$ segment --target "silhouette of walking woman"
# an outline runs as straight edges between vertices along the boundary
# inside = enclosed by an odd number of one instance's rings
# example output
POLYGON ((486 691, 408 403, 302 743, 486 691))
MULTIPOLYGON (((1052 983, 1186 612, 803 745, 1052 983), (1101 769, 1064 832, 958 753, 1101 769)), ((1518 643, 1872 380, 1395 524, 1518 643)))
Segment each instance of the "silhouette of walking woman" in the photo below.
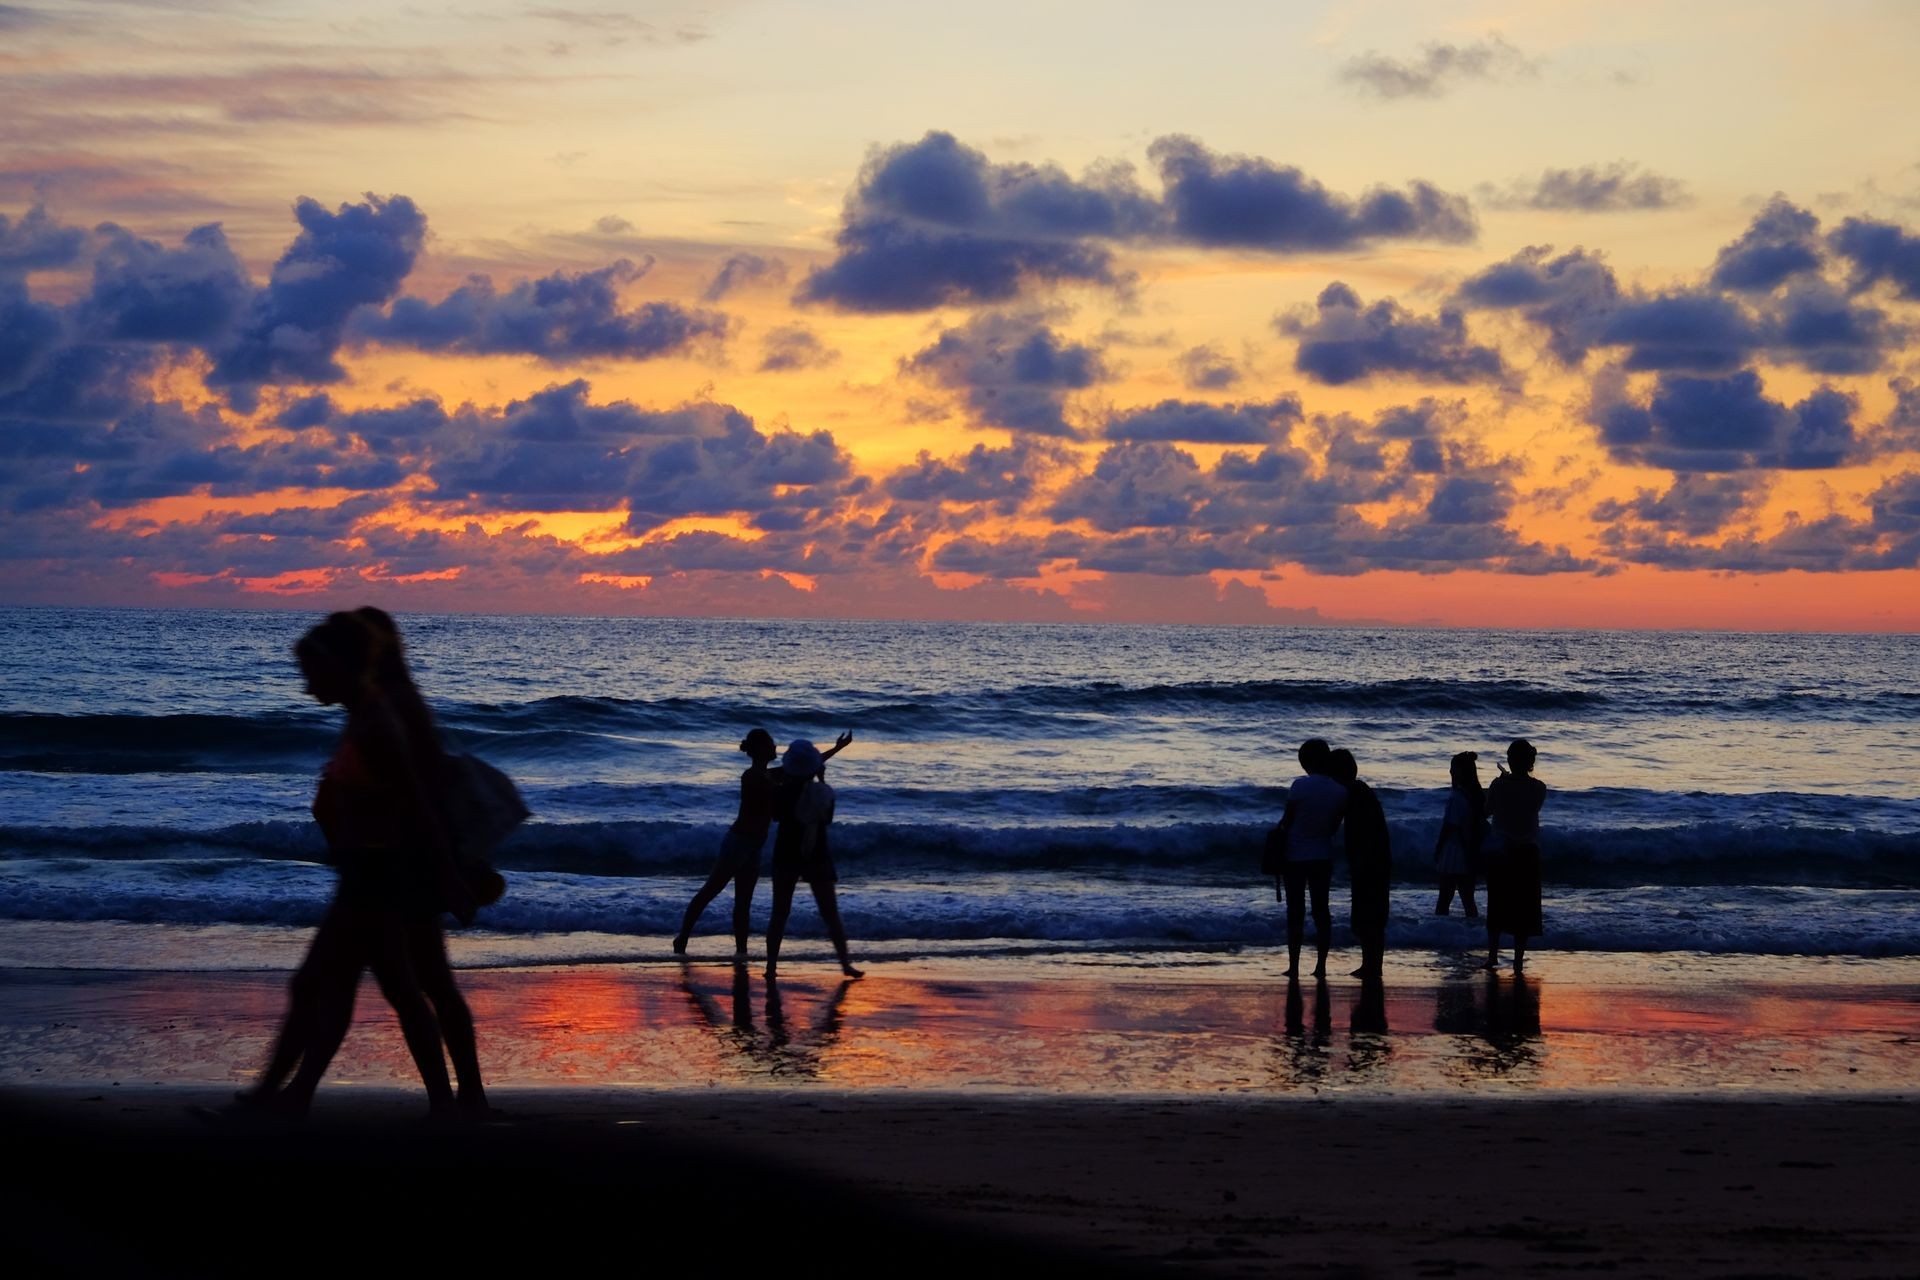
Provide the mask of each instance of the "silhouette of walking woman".
POLYGON ((1486 860, 1488 958, 1484 968, 1496 969, 1500 935, 1509 934, 1514 938, 1514 968, 1523 967, 1527 940, 1542 934, 1542 878, 1539 842, 1539 817, 1547 791, 1543 783, 1532 776, 1537 751, 1525 738, 1512 740, 1506 755, 1512 773, 1503 772, 1488 787, 1486 800, 1490 829, 1484 845, 1486 860))
MULTIPOLYGON (((828 843, 828 832, 833 816, 834 794, 824 781, 825 757, 809 740, 794 740, 783 756, 774 810, 779 823, 773 854, 773 902, 767 934, 767 978, 776 978, 779 952, 798 882, 804 878, 810 887, 844 973, 854 979, 865 975, 851 963, 845 930, 839 914, 835 886, 837 878, 828 843)), ((844 734, 834 750, 852 738, 844 734)))
POLYGON ((435 1114, 448 1114, 456 1106, 441 1048, 443 1034, 459 1080, 458 1108, 473 1115, 487 1112, 472 1018, 451 973, 440 917, 445 909, 470 919, 476 903, 499 897, 499 877, 475 886, 458 866, 434 796, 445 758, 432 719, 407 670, 397 629, 387 613, 369 608, 334 614, 303 636, 294 649, 309 692, 321 704, 342 706, 347 722, 312 806, 338 873, 336 892, 290 985, 289 1007, 268 1064, 242 1101, 290 1116, 302 1116, 351 1023, 360 973, 368 966, 395 1012, 435 1114))

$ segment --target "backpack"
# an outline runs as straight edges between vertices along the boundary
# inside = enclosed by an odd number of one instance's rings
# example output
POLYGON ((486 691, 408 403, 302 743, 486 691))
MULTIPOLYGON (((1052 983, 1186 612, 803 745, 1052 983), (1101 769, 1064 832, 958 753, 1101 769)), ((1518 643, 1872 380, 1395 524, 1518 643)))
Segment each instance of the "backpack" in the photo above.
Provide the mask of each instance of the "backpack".
POLYGON ((811 856, 819 844, 821 835, 833 819, 836 798, 833 790, 823 779, 812 779, 805 784, 795 799, 793 809, 794 821, 800 825, 800 852, 803 857, 811 856))

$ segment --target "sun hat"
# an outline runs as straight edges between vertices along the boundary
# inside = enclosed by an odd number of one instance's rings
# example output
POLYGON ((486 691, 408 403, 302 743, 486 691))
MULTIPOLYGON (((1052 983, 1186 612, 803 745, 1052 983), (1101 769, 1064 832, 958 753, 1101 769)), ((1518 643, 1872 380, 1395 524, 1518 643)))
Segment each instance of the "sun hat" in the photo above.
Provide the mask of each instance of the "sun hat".
POLYGON ((809 740, 797 739, 791 742, 782 758, 781 767, 784 772, 810 778, 824 768, 824 759, 820 751, 809 740))

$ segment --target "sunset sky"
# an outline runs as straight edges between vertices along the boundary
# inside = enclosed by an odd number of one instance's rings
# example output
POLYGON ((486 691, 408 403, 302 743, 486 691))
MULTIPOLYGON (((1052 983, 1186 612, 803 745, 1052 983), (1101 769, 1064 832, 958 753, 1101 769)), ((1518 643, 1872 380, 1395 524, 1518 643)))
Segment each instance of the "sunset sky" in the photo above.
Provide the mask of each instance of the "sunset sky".
POLYGON ((1097 4, 611 3, 8 0, 0 5, 0 601, 859 617, 1915 630, 1920 624, 1920 6, 1899 2, 1097 4))

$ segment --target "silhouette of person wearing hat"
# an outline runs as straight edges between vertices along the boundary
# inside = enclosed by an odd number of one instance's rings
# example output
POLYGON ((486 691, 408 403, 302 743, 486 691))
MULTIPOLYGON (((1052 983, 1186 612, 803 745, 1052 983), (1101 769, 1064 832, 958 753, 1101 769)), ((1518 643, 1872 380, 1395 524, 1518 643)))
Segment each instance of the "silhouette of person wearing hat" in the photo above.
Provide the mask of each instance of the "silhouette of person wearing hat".
MULTIPOLYGON (((824 780, 826 758, 835 752, 821 753, 810 741, 798 739, 791 743, 782 759, 774 812, 779 824, 773 854, 773 903, 767 934, 767 977, 777 976, 778 955, 798 883, 804 879, 810 887, 844 974, 851 979, 864 974, 851 963, 845 930, 839 914, 835 888, 837 877, 829 849, 828 832, 834 813, 834 793, 824 780)), ((834 751, 851 741, 851 733, 842 735, 834 751)))

